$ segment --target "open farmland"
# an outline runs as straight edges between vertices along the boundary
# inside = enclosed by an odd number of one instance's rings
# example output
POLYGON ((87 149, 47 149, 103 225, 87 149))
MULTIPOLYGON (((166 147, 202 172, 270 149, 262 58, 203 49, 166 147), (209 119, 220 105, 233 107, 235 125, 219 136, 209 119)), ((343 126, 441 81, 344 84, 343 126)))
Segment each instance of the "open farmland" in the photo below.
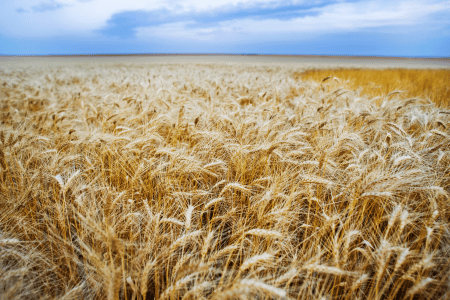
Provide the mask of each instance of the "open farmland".
MULTIPOLYGON (((440 97, 438 105, 431 101, 439 88, 449 87, 448 62, 354 60, 350 62, 276 59, 238 57, 234 59, 186 57, 122 58, 0 58, 0 298, 7 299, 419 299, 450 299, 450 112, 446 107, 450 99, 440 97), (328 70, 345 64, 375 69, 391 66, 399 68, 441 68, 444 75, 433 75, 432 79, 441 82, 425 94, 411 95, 388 90, 379 95, 365 93, 362 82, 352 86, 353 79, 344 78, 328 70), (327 70, 312 82, 302 77, 303 72, 314 66, 327 70)), ((381 84, 394 81, 385 79, 382 72, 371 76, 381 84)))
POLYGON ((332 79, 333 83, 328 88, 336 88, 341 87, 354 90, 359 90, 361 94, 373 98, 378 97, 378 103, 382 103, 384 98, 391 93, 401 93, 400 99, 416 98, 429 99, 438 106, 447 107, 450 105, 450 69, 407 69, 401 68, 377 69, 339 68, 337 69, 315 69, 294 73, 294 76, 299 79, 304 80, 321 81, 325 78, 332 79))

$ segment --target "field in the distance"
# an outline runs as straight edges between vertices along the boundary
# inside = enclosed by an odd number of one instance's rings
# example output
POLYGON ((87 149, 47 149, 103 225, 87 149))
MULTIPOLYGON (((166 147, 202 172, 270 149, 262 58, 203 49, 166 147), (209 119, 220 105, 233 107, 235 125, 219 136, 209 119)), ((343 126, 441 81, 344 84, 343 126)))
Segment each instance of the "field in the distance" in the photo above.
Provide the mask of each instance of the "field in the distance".
POLYGON ((348 89, 358 90, 364 95, 372 98, 379 97, 381 103, 386 96, 393 93, 401 93, 401 99, 414 98, 430 99, 434 103, 442 107, 448 107, 450 104, 450 69, 408 69, 400 68, 378 69, 344 68, 336 69, 312 69, 302 72, 297 72, 293 74, 297 79, 310 80, 321 82, 323 80, 330 80, 331 84, 330 88, 342 86, 348 89))
MULTIPOLYGON (((121 58, 0 58, 0 299, 370 299, 450 299, 450 111, 445 108, 450 99, 433 100, 433 93, 446 85, 444 81, 422 94, 409 94, 415 87, 399 84, 404 93, 393 93, 389 89, 377 95, 365 91, 365 81, 330 69, 343 66, 346 62, 283 59, 268 61, 258 57, 218 58, 121 58), (307 71, 317 64, 321 71, 307 71)), ((371 68, 365 72, 376 85, 397 81, 396 75, 374 69, 386 67, 429 68, 437 62, 409 61, 352 61, 349 66, 371 68)), ((428 74, 424 71, 409 70, 405 73, 428 74)))

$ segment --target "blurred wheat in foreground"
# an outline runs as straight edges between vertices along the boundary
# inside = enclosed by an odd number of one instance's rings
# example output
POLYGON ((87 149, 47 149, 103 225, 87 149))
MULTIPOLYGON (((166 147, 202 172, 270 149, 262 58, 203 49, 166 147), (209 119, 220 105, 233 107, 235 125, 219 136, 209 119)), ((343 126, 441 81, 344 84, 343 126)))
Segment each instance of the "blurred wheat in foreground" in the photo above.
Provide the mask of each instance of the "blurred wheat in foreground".
POLYGON ((108 64, 92 63, 88 65, 31 65, 0 68, 1 125, 0 140, 0 298, 5 299, 366 299, 450 299, 450 112, 422 98, 400 99, 400 93, 375 99, 341 87, 332 88, 327 82, 308 82, 295 79, 295 67, 227 64, 204 65, 184 64, 108 64))

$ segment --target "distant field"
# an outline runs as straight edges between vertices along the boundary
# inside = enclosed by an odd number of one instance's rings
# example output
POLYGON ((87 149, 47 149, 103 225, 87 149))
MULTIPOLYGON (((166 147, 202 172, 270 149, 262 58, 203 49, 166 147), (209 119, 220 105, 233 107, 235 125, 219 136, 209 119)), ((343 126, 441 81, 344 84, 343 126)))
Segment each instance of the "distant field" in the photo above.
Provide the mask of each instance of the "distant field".
POLYGON ((156 56, 152 57, 0 58, 0 299, 379 299, 450 299, 450 112, 448 107, 448 60, 411 60, 339 58, 267 57, 156 56))
POLYGON ((286 65, 302 69, 308 68, 318 68, 322 69, 343 67, 348 68, 382 68, 435 69, 450 69, 450 58, 405 58, 383 57, 356 57, 334 56, 306 56, 260 55, 141 55, 119 56, 91 56, 87 56, 28 57, 20 57, 0 56, 0 64, 5 65, 12 64, 13 66, 34 64, 67 65, 83 63, 102 63, 113 64, 117 63, 134 64, 225 64, 233 64, 240 63, 245 65, 258 64, 280 66, 286 67, 286 65))
POLYGON ((392 92, 401 92, 400 97, 404 99, 418 97, 418 98, 429 99, 433 102, 442 107, 448 107, 450 104, 450 69, 391 69, 371 69, 349 68, 340 68, 338 69, 318 69, 308 70, 304 72, 296 72, 293 77, 303 80, 312 80, 320 82, 326 78, 330 80, 326 83, 330 88, 342 86, 348 89, 359 90, 361 94, 370 97, 379 97, 382 99, 392 92))

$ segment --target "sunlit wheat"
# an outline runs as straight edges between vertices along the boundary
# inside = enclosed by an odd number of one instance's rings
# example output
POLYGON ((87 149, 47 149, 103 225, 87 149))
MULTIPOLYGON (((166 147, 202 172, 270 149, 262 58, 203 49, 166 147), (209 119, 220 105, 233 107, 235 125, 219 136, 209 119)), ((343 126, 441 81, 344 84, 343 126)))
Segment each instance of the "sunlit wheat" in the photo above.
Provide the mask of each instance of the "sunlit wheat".
POLYGON ((365 70, 309 71, 298 65, 278 64, 207 64, 95 60, 63 63, 56 60, 49 63, 4 64, 0 69, 0 299, 343 299, 447 299, 450 294, 450 154, 450 112, 443 108, 448 102, 448 71, 365 70))

